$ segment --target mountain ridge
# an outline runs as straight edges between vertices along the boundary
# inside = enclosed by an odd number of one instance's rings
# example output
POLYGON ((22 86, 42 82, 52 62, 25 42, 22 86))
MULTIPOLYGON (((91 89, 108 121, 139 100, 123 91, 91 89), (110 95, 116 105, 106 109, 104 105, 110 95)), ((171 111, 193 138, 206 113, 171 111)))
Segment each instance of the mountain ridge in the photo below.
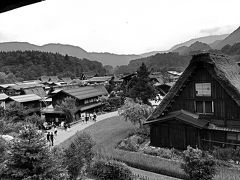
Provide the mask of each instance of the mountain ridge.
POLYGON ((223 47, 227 45, 231 45, 231 46, 235 44, 240 42, 240 26, 229 35, 216 45, 216 49, 220 49, 219 50, 223 48, 223 47))

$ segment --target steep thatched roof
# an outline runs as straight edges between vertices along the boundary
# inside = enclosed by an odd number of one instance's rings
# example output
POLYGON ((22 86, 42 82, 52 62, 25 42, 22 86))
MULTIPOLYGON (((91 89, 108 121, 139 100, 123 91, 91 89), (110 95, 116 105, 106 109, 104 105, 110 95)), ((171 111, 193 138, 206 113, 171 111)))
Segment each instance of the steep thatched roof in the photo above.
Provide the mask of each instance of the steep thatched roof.
POLYGON ((240 106, 240 67, 231 59, 227 56, 223 55, 207 53, 203 53, 203 54, 194 55, 190 63, 186 69, 168 93, 164 98, 160 104, 155 110, 152 114, 147 120, 148 121, 158 118, 163 115, 167 112, 168 108, 173 101, 172 101, 175 96, 176 96, 183 85, 198 65, 203 65, 203 67, 206 67, 209 72, 221 85, 226 91, 233 100, 240 106))

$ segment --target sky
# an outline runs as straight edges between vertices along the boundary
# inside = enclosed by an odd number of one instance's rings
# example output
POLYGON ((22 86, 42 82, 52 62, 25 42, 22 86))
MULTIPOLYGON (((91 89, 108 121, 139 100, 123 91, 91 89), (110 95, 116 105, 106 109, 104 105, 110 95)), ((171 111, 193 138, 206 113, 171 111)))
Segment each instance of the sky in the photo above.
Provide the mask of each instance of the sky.
POLYGON ((74 45, 78 46, 89 52, 107 52, 121 54, 140 54, 145 52, 167 50, 177 44, 197 37, 220 34, 230 33, 240 26, 240 15, 239 10, 240 4, 240 0, 45 0, 45 1, 6 12, 0 14, 0 42, 18 41, 41 45, 49 43, 58 43, 74 45))

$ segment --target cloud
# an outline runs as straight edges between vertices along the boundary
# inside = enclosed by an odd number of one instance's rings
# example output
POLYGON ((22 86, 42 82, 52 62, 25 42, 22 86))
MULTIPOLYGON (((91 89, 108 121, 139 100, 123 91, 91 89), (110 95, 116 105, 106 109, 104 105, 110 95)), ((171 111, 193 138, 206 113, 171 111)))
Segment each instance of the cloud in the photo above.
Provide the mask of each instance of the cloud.
POLYGON ((234 31, 236 28, 235 26, 227 25, 228 26, 217 27, 209 28, 200 30, 200 34, 209 35, 213 35, 224 34, 228 34, 234 31))

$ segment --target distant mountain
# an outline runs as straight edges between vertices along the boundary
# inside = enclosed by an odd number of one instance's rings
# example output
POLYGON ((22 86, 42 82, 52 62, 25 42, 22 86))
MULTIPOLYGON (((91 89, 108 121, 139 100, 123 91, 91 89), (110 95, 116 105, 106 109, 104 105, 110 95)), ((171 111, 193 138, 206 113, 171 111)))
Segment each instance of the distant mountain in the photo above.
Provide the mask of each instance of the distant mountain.
POLYGON ((4 43, 0 43, 0 51, 4 51, 4 52, 21 50, 22 51, 31 50, 36 51, 47 52, 58 53, 62 55, 66 55, 67 54, 70 56, 76 57, 81 59, 85 58, 90 60, 97 61, 101 62, 104 65, 109 65, 113 66, 122 65, 126 65, 128 64, 130 60, 140 58, 142 57, 139 55, 122 55, 107 53, 102 53, 88 52, 81 48, 77 46, 68 45, 62 44, 48 44, 41 46, 39 46, 25 42, 6 42, 4 43))
POLYGON ((102 53, 100 53, 92 52, 88 54, 90 55, 89 59, 101 62, 104 64, 102 65, 110 65, 114 67, 114 66, 121 65, 126 65, 131 61, 129 60, 136 59, 137 59, 141 57, 140 55, 122 55, 114 54, 106 52, 102 53))
POLYGON ((139 55, 144 58, 145 57, 147 57, 155 55, 159 53, 160 54, 166 53, 169 51, 153 51, 151 52, 144 53, 139 55))
POLYGON ((223 40, 216 45, 216 49, 222 49, 224 46, 229 45, 233 45, 239 42, 240 42, 240 27, 237 28, 239 29, 237 29, 229 35, 223 40))
POLYGON ((212 43, 208 45, 213 49, 216 49, 217 45, 222 41, 224 40, 217 40, 212 43))
POLYGON ((180 54, 179 55, 189 54, 190 52, 190 48, 186 46, 182 46, 180 47, 179 47, 173 50, 172 52, 176 52, 180 54))
POLYGON ((210 44, 211 44, 218 40, 222 40, 228 36, 228 34, 225 34, 221 35, 215 35, 202 37, 193 39, 190 40, 176 45, 172 47, 169 51, 173 51, 178 48, 183 46, 187 46, 188 47, 192 44, 198 41, 203 43, 210 44))
POLYGON ((66 55, 64 56, 60 54, 46 52, 36 51, 26 51, 0 52, 0 72, 3 72, 7 74, 11 73, 18 78, 23 80, 27 80, 36 79, 43 75, 49 75, 53 76, 65 73, 63 72, 73 74, 71 75, 79 77, 85 72, 93 72, 103 76, 106 72, 101 63, 96 61, 92 61, 85 59, 79 59, 79 58, 66 55))
POLYGON ((126 67, 126 65, 118 67, 115 69, 115 73, 118 74, 130 73, 134 72, 139 68, 142 63, 145 63, 150 70, 155 71, 160 71, 165 70, 163 71, 171 70, 182 71, 185 69, 189 62, 191 58, 191 56, 187 55, 182 56, 177 53, 169 52, 170 53, 157 54, 149 57, 132 60, 126 67))
POLYGON ((180 56, 181 55, 185 55, 197 53, 209 51, 211 48, 208 44, 197 41, 195 42, 188 47, 186 46, 182 46, 172 51, 174 52, 178 52, 180 56))

